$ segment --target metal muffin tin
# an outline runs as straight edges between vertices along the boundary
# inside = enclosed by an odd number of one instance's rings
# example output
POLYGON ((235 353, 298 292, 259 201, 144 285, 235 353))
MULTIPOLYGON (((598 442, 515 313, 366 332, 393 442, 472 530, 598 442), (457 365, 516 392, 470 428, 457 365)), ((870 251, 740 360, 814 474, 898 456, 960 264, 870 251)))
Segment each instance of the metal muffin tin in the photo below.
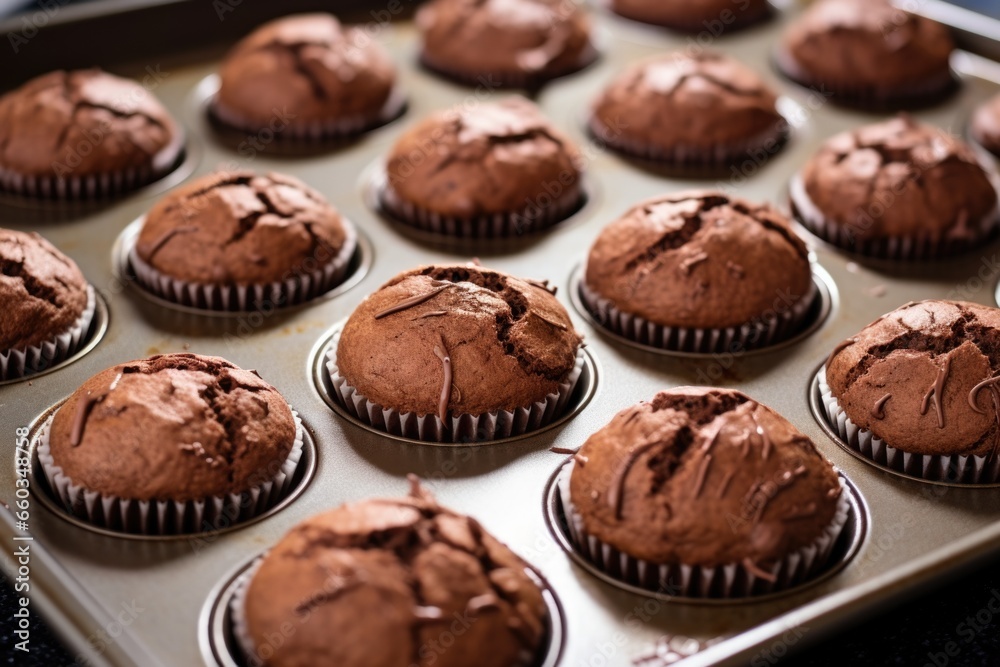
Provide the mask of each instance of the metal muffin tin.
MULTIPOLYGON (((160 183, 102 207, 3 202, 0 206, 2 226, 39 231, 76 260, 107 303, 104 338, 72 363, 51 372, 0 387, 1 423, 8 443, 92 375, 113 364, 158 353, 186 350, 225 357, 245 368, 255 368, 295 406, 317 446, 314 468, 300 493, 276 512, 226 532, 154 540, 124 539, 69 521, 43 497, 44 485, 35 479, 27 533, 17 530, 12 514, 0 510, 1 564, 11 574, 18 570, 8 547, 30 544, 31 607, 44 614, 86 665, 215 665, 203 648, 218 623, 213 611, 235 570, 272 546, 295 522, 346 501, 407 493, 406 474, 417 473, 443 504, 472 515, 540 571, 565 609, 561 665, 628 665, 664 637, 690 654, 684 665, 755 664, 791 650, 790 636, 811 638, 1000 551, 1000 494, 996 489, 935 486, 885 472, 837 446, 809 410, 814 371, 836 344, 885 312, 911 300, 954 297, 995 305, 1000 249, 996 244, 960 258, 907 266, 849 256, 798 230, 812 245, 828 292, 824 319, 808 336, 766 351, 708 356, 668 355, 625 345, 572 307, 572 278, 601 227, 643 198, 693 187, 723 187, 749 199, 785 204, 789 179, 826 137, 883 117, 839 108, 776 75, 770 66, 772 48, 794 8, 769 23, 721 38, 682 36, 620 19, 596 8, 603 55, 596 65, 550 84, 534 96, 547 115, 580 144, 588 161, 588 204, 570 220, 538 235, 502 242, 448 244, 405 232, 369 207, 370 177, 402 130, 435 109, 509 94, 453 85, 417 66, 417 38, 412 23, 368 24, 397 61, 410 104, 406 115, 337 150, 294 153, 278 143, 242 150, 214 132, 203 108, 219 61, 201 52, 118 65, 113 71, 142 78, 150 67, 161 71, 154 92, 187 129, 189 145, 184 168, 201 175, 220 165, 286 172, 301 178, 327 196, 361 230, 367 271, 334 296, 285 310, 218 317, 172 307, 141 293, 127 278, 116 243, 164 192, 160 183), (546 485, 564 459, 549 448, 575 448, 619 410, 675 385, 704 383, 706 376, 716 385, 735 387, 779 411, 808 435, 848 478, 858 494, 857 514, 866 523, 849 563, 820 581, 780 596, 729 605, 659 600, 600 579, 566 554, 547 526, 546 485), (333 326, 347 317, 362 298, 398 272, 422 263, 466 261, 474 257, 519 276, 550 279, 587 342, 594 393, 574 416, 553 428, 498 444, 469 447, 431 447, 405 442, 359 427, 333 410, 314 380, 317 358, 333 326), (581 111, 612 76, 638 57, 701 44, 726 52, 760 71, 782 94, 782 109, 794 115, 789 143, 764 165, 749 161, 726 177, 697 180, 670 178, 603 151, 584 132, 581 111)), ((960 52, 954 61, 964 83, 956 97, 915 117, 962 134, 972 107, 1000 89, 1000 65, 960 52)), ((14 506, 16 471, 0 474, 0 498, 14 506)), ((203 21, 215 21, 215 13, 203 5, 203 21)))

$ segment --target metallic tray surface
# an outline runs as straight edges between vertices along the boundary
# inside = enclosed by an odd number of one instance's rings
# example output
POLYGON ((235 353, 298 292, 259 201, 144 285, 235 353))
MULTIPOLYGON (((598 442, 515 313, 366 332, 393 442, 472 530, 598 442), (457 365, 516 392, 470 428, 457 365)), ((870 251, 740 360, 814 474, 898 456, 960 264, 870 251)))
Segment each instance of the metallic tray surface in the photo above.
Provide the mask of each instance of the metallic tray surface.
MULTIPOLYGON (((535 97, 549 117, 577 141, 587 157, 592 198, 574 219, 545 233, 511 243, 431 245, 383 220, 366 205, 367 181, 402 130, 434 110, 455 104, 474 105, 510 93, 454 86, 416 67, 417 39, 411 23, 372 27, 392 52, 410 99, 404 117, 337 151, 295 157, 218 140, 203 113, 217 62, 163 65, 153 91, 187 128, 195 175, 223 166, 282 171, 298 176, 327 196, 372 242, 372 267, 359 283, 333 298, 269 314, 215 317, 185 312, 158 304, 119 280, 112 246, 125 228, 146 212, 163 190, 155 186, 102 209, 70 217, 58 208, 2 203, 0 217, 6 227, 37 230, 74 259, 106 300, 111 313, 107 333, 93 351, 66 367, 21 383, 0 386, 0 426, 12 450, 17 428, 29 425, 87 378, 114 363, 158 353, 186 350, 223 356, 243 367, 256 369, 288 398, 317 442, 318 452, 313 479, 296 500, 265 519, 223 534, 147 541, 111 537, 80 528, 31 497, 32 602, 90 665, 205 665, 199 639, 211 593, 223 585, 235 569, 274 544, 297 521, 346 501, 407 493, 406 474, 417 473, 443 503, 474 516, 539 570, 556 592, 565 611, 565 645, 561 664, 574 667, 629 664, 664 636, 696 639, 704 648, 683 664, 764 664, 849 619, 1000 550, 1000 494, 997 490, 935 486, 894 476, 859 460, 831 441, 810 412, 809 393, 815 370, 835 344, 888 310, 918 298, 961 298, 994 305, 1000 250, 996 244, 961 258, 906 267, 843 255, 800 230, 815 248, 816 259, 832 280, 830 315, 810 337, 769 352, 699 358, 662 355, 622 344, 594 328, 570 303, 570 280, 600 228, 645 197, 692 187, 723 187, 750 199, 785 203, 788 179, 826 137, 881 117, 838 108, 777 76, 770 67, 771 48, 794 9, 767 25, 716 40, 702 40, 752 66, 782 92, 782 107, 794 120, 791 141, 765 165, 748 162, 744 172, 707 180, 678 180, 638 168, 597 147, 583 132, 584 108, 602 86, 627 63, 672 48, 696 48, 698 41, 615 18, 596 9, 604 57, 588 70, 552 83, 535 97), (545 525, 543 500, 546 483, 563 459, 548 448, 575 448, 619 410, 675 385, 704 383, 707 376, 717 385, 736 387, 778 410, 808 435, 857 487, 868 506, 868 535, 853 561, 837 575, 791 595, 733 606, 670 603, 627 592, 590 575, 566 556, 545 525), (596 392, 579 414, 555 429, 504 444, 473 447, 431 447, 408 444, 364 430, 332 411, 313 382, 314 350, 334 324, 344 319, 363 297, 401 270, 423 263, 473 258, 514 274, 551 280, 586 340, 598 370, 596 392)), ((963 135, 971 108, 1000 89, 1000 66, 963 54, 955 55, 964 82, 960 93, 941 106, 913 115, 963 135)), ((1 563, 12 572, 13 520, 0 511, 1 563)), ((12 460, 0 478, 0 499, 13 502, 15 478, 12 460)), ((140 78, 159 63, 142 62, 118 71, 140 78)))

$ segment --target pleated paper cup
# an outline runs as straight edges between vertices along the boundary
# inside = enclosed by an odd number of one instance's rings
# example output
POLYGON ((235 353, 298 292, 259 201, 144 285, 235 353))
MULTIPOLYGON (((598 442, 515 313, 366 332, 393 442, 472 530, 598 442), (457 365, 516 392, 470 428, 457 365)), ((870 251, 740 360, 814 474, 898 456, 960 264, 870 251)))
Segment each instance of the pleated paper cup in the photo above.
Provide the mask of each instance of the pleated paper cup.
MULTIPOLYGON (((807 194, 801 173, 794 176, 790 184, 790 197, 794 216, 808 230, 823 240, 835 246, 863 255, 883 259, 909 261, 939 258, 959 254, 979 247, 982 241, 996 233, 1000 227, 1000 206, 981 220, 977 221, 973 229, 975 233, 972 238, 952 240, 919 235, 868 239, 858 239, 853 227, 830 220, 818 209, 807 194)), ((996 176, 990 179, 996 183, 996 176)))
POLYGON ((70 514, 97 527, 141 535, 167 535, 190 534, 215 530, 252 519, 274 506, 291 491, 292 483, 303 457, 303 426, 298 414, 293 410, 296 432, 291 451, 275 473, 263 482, 243 492, 183 502, 166 500, 156 501, 125 499, 92 491, 74 483, 55 462, 51 454, 49 440, 51 425, 54 415, 45 422, 38 435, 38 458, 48 483, 61 504, 70 514))
POLYGON ((602 327, 613 333, 640 344, 669 351, 691 353, 731 353, 737 350, 752 350, 776 344, 793 336, 806 326, 809 312, 818 294, 818 289, 815 282, 810 282, 810 292, 773 318, 755 320, 739 326, 718 329, 710 328, 671 327, 658 324, 636 315, 622 311, 614 302, 599 295, 588 287, 585 280, 580 280, 579 293, 585 307, 602 327))
POLYGON ((565 220, 582 207, 585 195, 581 184, 568 189, 545 206, 529 204, 521 210, 467 218, 448 216, 417 206, 403 199, 390 184, 385 169, 381 168, 373 175, 373 187, 380 208, 402 224, 438 235, 461 238, 510 238, 543 230, 565 220))
POLYGON ((236 582, 230 602, 229 611, 232 622, 232 632, 238 649, 250 667, 256 667, 263 664, 263 660, 258 653, 250 635, 248 623, 246 616, 246 599, 250 583, 263 563, 267 553, 258 557, 245 572, 240 575, 236 582))
POLYGON ((871 432, 856 425, 844 412, 826 381, 826 369, 824 365, 818 376, 821 404, 827 423, 850 448, 865 458, 890 469, 910 476, 932 481, 953 483, 990 484, 1000 482, 1000 456, 990 460, 990 456, 936 455, 925 455, 907 452, 890 446, 871 432))
POLYGON ((87 284, 87 302, 83 311, 68 330, 38 345, 9 350, 0 352, 0 380, 4 381, 26 377, 45 370, 67 359, 77 352, 87 340, 89 331, 96 309, 96 295, 92 286, 87 284))
POLYGON ((163 299, 183 306, 211 311, 234 312, 244 312, 263 307, 281 308, 300 304, 320 296, 343 282, 347 275, 351 259, 357 247, 357 234, 352 224, 344 219, 346 235, 344 244, 333 258, 311 272, 298 273, 280 281, 262 284, 214 284, 183 281, 164 274, 141 259, 134 244, 128 251, 128 260, 138 283, 148 291, 163 299))
POLYGON ((712 567, 693 565, 656 563, 636 558, 586 533, 582 519, 572 504, 570 494, 570 477, 575 464, 570 460, 557 479, 559 501, 566 520, 569 538, 577 552, 603 572, 618 580, 657 593, 680 597, 697 598, 737 599, 778 592, 799 585, 820 574, 829 564, 834 547, 849 519, 850 507, 846 486, 840 478, 841 492, 834 517, 829 526, 812 543, 793 552, 770 566, 757 564, 757 568, 767 574, 766 579, 740 562, 712 567))
POLYGON ((436 414, 420 415, 413 412, 402 413, 394 409, 384 407, 366 398, 341 375, 336 363, 336 352, 340 337, 340 331, 334 335, 326 354, 325 369, 333 398, 346 412, 366 425, 396 436, 429 442, 461 444, 491 441, 520 435, 539 429, 562 415, 582 373, 584 358, 582 347, 578 349, 574 367, 568 376, 560 385, 557 392, 549 394, 545 399, 511 411, 502 410, 475 415, 458 413, 450 415, 447 428, 436 414))

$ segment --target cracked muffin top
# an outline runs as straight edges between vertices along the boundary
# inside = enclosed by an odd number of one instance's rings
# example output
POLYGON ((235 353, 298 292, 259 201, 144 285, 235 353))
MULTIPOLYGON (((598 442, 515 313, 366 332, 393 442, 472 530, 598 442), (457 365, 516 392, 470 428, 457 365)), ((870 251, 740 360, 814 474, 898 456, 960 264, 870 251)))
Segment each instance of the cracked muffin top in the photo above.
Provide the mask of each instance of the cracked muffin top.
POLYGON ((484 81, 490 81, 496 76, 502 85, 511 75, 525 77, 525 80, 549 78, 576 70, 588 63, 595 55, 590 39, 590 20, 578 4, 561 0, 435 0, 422 6, 418 11, 416 20, 423 37, 422 58, 432 68, 463 74, 471 79, 482 76, 484 81))
POLYGON ((293 447, 296 429, 292 411, 281 395, 254 371, 243 370, 221 358, 186 354, 167 354, 121 364, 100 372, 82 385, 56 412, 51 428, 50 445, 52 459, 75 484, 103 495, 135 500, 169 500, 182 502, 239 493, 273 479, 293 447))
POLYGON ((146 168, 159 172, 165 171, 178 159, 182 146, 182 136, 177 124, 156 98, 141 84, 94 69, 70 71, 56 71, 36 78, 0 98, 0 170, 28 176, 69 178, 118 173, 146 168))
POLYGON ((675 0, 611 0, 611 9, 618 14, 634 20, 688 32, 702 32, 707 30, 717 37, 721 35, 721 31, 730 31, 760 20, 770 15, 771 7, 767 0, 675 0))
POLYGON ((158 202, 147 215, 135 247, 138 257, 160 273, 185 282, 204 284, 266 284, 309 272, 337 257, 352 235, 349 224, 323 196, 294 177, 274 173, 259 175, 246 171, 212 173, 174 190, 158 202))
POLYGON ((336 352, 338 369, 343 378, 373 403, 405 413, 436 414, 445 422, 448 413, 473 415, 528 406, 556 392, 574 368, 581 339, 567 313, 546 283, 522 279, 477 266, 433 265, 413 269, 395 277, 359 304, 345 325, 336 352))
POLYGON ((998 455, 1000 447, 1000 309, 964 302, 930 300, 912 303, 888 313, 837 346, 826 363, 826 381, 842 409, 857 426, 870 431, 892 448, 923 455, 998 455))
POLYGON ((636 206, 603 229, 589 251, 584 286, 596 295, 612 302, 618 309, 663 326, 698 328, 722 328, 744 324, 787 311, 811 293, 811 271, 807 248, 782 214, 768 205, 758 205, 720 193, 705 191, 690 191, 649 199, 636 206))
POLYGON ((778 58, 779 66, 792 78, 807 85, 819 87, 823 92, 852 94, 873 103, 892 103, 895 98, 903 98, 941 90, 951 85, 949 58, 955 46, 948 29, 935 21, 903 11, 886 0, 824 0, 814 4, 790 25, 783 36, 778 58))
POLYGON ((419 208, 443 215, 466 219, 493 214, 520 212, 526 209, 548 207, 555 198, 574 196, 581 188, 581 156, 571 140, 551 125, 536 106, 523 98, 515 97, 498 102, 459 107, 434 113, 404 134, 391 151, 386 166, 389 185, 401 199, 419 208))
POLYGON ((236 44, 227 55, 220 69, 220 87, 213 102, 225 121, 231 116, 240 125, 280 131, 293 127, 305 127, 334 120, 377 119, 389 100, 396 80, 396 70, 388 55, 379 43, 359 28, 345 28, 330 14, 317 13, 284 17, 265 24, 236 44))
POLYGON ((244 604, 248 632, 253 645, 272 649, 266 663, 272 667, 329 664, 344 667, 407 667, 432 665, 440 667, 512 667, 534 665, 546 634, 547 614, 542 595, 524 561, 484 530, 476 520, 443 508, 415 483, 410 497, 403 499, 374 499, 346 505, 300 522, 267 554, 250 582, 244 604), (277 647, 268 639, 291 621, 298 630, 277 647), (442 650, 441 633, 451 634, 454 641, 442 650))
POLYGON ((3 312, 0 322, 0 352, 38 346, 70 329, 86 308, 88 300, 87 282, 75 263, 37 233, 27 233, 0 228, 0 308, 3 312))
POLYGON ((605 426, 590 437, 575 455, 570 481, 570 498, 585 532, 633 557, 655 563, 695 565, 710 567, 739 563, 751 570, 770 565, 819 538, 832 523, 842 489, 833 466, 816 449, 811 440, 775 411, 734 390, 699 387, 678 387, 621 411, 605 426))
POLYGON ((701 148, 707 151, 716 146, 729 146, 754 139, 771 132, 784 122, 776 108, 777 96, 755 72, 730 57, 717 53, 692 54, 679 51, 642 60, 630 66, 608 85, 592 106, 592 120, 601 126, 598 136, 605 136, 610 143, 621 143, 621 138, 669 153, 679 146, 701 148))
POLYGON ((972 118, 971 133, 974 139, 984 147, 996 155, 1000 156, 1000 93, 991 98, 976 109, 972 118))
POLYGON ((793 196, 793 204, 801 216, 822 218, 850 231, 854 239, 861 240, 901 237, 924 237, 941 240, 967 240, 982 235, 982 226, 994 217, 997 206, 997 194, 989 174, 968 144, 938 128, 919 123, 907 115, 841 133, 826 141, 801 170, 801 181, 809 202, 793 196))

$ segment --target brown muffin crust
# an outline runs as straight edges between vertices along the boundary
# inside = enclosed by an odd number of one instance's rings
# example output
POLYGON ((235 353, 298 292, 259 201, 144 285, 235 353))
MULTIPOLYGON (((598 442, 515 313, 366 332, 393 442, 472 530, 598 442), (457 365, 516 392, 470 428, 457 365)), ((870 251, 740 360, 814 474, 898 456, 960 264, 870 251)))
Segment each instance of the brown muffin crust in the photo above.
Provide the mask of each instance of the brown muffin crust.
POLYGON ((238 124, 250 128, 273 127, 273 121, 280 120, 284 131, 296 128, 305 128, 330 121, 362 118, 376 121, 389 100, 396 81, 396 69, 382 46, 358 28, 345 28, 330 14, 316 13, 284 17, 265 24, 236 44, 227 55, 220 69, 220 88, 213 103, 223 120, 240 119, 238 124))
POLYGON ((0 98, 0 170, 27 176, 56 177, 67 179, 145 169, 161 172, 167 169, 178 159, 182 146, 182 136, 176 123, 156 98, 139 83, 112 75, 97 69, 57 71, 35 78, 0 98))
POLYGON ((552 190, 565 197, 580 190, 582 157, 569 138, 552 126, 535 105, 518 97, 467 108, 458 107, 433 114, 405 133, 390 152, 386 167, 389 187, 403 200, 419 208, 442 215, 468 219, 500 213, 514 213, 552 201, 552 190))
POLYGON ((629 152, 670 159, 682 150, 694 161, 705 161, 727 155, 735 157, 753 141, 764 142, 767 137, 777 142, 786 124, 776 108, 777 96, 754 71, 728 56, 707 52, 695 55, 680 51, 646 59, 633 64, 612 81, 595 102, 592 111, 591 127, 595 135, 629 152))
POLYGON ((559 0, 434 0, 418 9, 416 21, 423 38, 421 59, 432 69, 457 75, 469 80, 480 78, 506 85, 536 83, 578 70, 593 60, 596 54, 590 39, 590 19, 577 3, 559 0))
POLYGON ((948 61, 955 45, 946 27, 929 19, 906 12, 894 6, 887 0, 821 0, 805 11, 785 32, 778 53, 778 65, 790 78, 807 85, 868 106, 890 105, 914 101, 926 96, 939 96, 954 85, 948 61))
POLYGON ((893 448, 922 455, 997 455, 1000 444, 1000 397, 995 377, 1000 369, 1000 309, 964 302, 930 300, 912 303, 888 313, 839 345, 827 361, 826 379, 841 408, 856 425, 871 432, 893 448))
POLYGON ((973 139, 995 155, 1000 156, 1000 93, 976 108, 972 119, 971 132, 973 139))
POLYGON ((772 11, 768 0, 611 0, 611 8, 615 13, 634 20, 661 26, 685 32, 699 32, 706 31, 717 37, 723 34, 758 22, 770 16, 772 11))
POLYGON ((904 237, 920 237, 942 242, 972 240, 982 235, 983 222, 996 214, 997 193, 988 173, 968 144, 940 129, 919 123, 907 115, 891 119, 839 134, 828 140, 803 168, 801 178, 809 202, 793 200, 793 207, 799 215, 809 216, 811 208, 829 222, 845 227, 855 241, 904 237))
POLYGON ((401 273, 364 300, 355 310, 344 327, 337 350, 337 365, 343 378, 369 400, 402 413, 441 414, 442 399, 446 398, 448 413, 476 415, 527 406, 555 392, 573 369, 582 338, 574 329, 567 312, 544 283, 523 280, 501 272, 473 266, 453 265, 430 265, 401 273), (451 387, 445 390, 443 361, 438 353, 450 357, 451 387))
POLYGON ((17 350, 39 345, 70 329, 86 308, 88 299, 86 280, 75 263, 37 233, 27 233, 0 228, 0 308, 3 312, 0 322, 0 351, 17 350))
POLYGON ((299 523, 269 552, 250 583, 245 604, 247 627, 255 645, 260 646, 286 623, 293 623, 298 631, 274 651, 266 664, 275 667, 327 664, 345 667, 430 667, 514 667, 533 663, 545 634, 546 609, 539 589, 525 572, 526 564, 473 520, 441 507, 426 493, 418 491, 405 500, 374 499, 346 505, 299 523), (442 652, 439 638, 458 621, 461 632, 452 632, 455 642, 442 652))
POLYGON ((778 305, 786 310, 811 293, 811 270, 806 245, 792 231, 788 220, 774 208, 711 191, 689 191, 646 200, 603 229, 589 251, 584 283, 592 292, 611 301, 620 310, 661 325, 700 328, 722 328, 749 323, 778 305))
POLYGON ((76 484, 88 490, 125 499, 182 502, 239 493, 273 479, 291 450, 296 429, 291 410, 280 394, 253 371, 242 370, 224 359, 184 353, 161 355, 114 366, 87 380, 56 412, 49 435, 52 460, 76 484))
POLYGON ((348 238, 348 224, 322 195, 295 178, 277 173, 258 175, 248 171, 211 173, 172 191, 158 202, 148 213, 136 243, 138 257, 161 273, 183 281, 204 284, 266 284, 305 272, 310 265, 321 266, 337 257, 348 238))
POLYGON ((806 436, 773 410, 734 390, 681 386, 618 413, 607 425, 590 437, 578 452, 570 481, 570 500, 582 519, 585 532, 633 557, 655 563, 713 567, 735 563, 770 564, 817 540, 833 521, 841 489, 836 472, 806 436))

